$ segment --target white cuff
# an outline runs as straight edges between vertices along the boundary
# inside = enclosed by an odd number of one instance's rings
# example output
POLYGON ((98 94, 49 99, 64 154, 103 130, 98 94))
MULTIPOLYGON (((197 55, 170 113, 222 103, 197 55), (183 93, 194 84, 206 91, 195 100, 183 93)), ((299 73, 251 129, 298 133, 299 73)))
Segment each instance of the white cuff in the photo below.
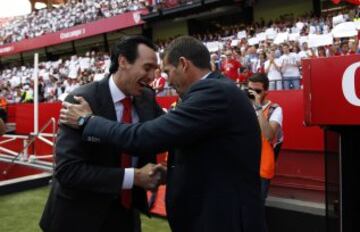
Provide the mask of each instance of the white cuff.
POLYGON ((134 180, 134 168, 125 168, 124 176, 122 185, 122 189, 131 189, 133 188, 134 180))

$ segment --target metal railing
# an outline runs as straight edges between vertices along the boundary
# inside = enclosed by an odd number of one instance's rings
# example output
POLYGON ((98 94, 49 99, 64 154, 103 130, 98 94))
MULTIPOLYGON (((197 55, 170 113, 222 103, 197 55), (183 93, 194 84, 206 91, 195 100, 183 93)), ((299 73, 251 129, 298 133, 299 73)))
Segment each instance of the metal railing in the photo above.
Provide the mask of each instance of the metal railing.
POLYGON ((31 133, 28 135, 11 135, 7 134, 3 135, 3 138, 9 138, 0 142, 0 151, 7 153, 8 154, 0 154, 0 161, 3 161, 9 163, 1 173, 6 176, 9 171, 15 164, 19 164, 32 167, 43 170, 52 172, 53 168, 54 162, 50 161, 45 161, 49 159, 55 158, 56 136, 56 119, 52 117, 40 130, 38 133, 31 133), (36 155, 36 150, 34 150, 34 154, 29 155, 28 149, 37 139, 52 147, 52 154, 40 155, 36 155), (18 152, 2 146, 3 145, 14 141, 18 139, 23 140, 23 148, 18 152), (51 125, 52 127, 52 133, 42 133, 51 125))

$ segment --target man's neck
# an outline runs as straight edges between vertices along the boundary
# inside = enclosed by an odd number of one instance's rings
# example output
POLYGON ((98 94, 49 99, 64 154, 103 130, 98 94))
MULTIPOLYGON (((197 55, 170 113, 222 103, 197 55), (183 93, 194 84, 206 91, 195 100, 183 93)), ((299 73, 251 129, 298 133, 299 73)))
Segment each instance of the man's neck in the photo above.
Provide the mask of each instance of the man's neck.
POLYGON ((124 94, 128 96, 128 94, 125 88, 124 78, 122 78, 120 72, 115 72, 117 73, 112 74, 111 79, 112 77, 115 84, 124 94))
POLYGON ((263 106, 267 105, 270 101, 269 100, 265 98, 261 103, 262 107, 263 106))
POLYGON ((211 72, 210 70, 206 69, 197 69, 195 70, 194 71, 194 81, 196 81, 200 80, 206 75, 211 72))

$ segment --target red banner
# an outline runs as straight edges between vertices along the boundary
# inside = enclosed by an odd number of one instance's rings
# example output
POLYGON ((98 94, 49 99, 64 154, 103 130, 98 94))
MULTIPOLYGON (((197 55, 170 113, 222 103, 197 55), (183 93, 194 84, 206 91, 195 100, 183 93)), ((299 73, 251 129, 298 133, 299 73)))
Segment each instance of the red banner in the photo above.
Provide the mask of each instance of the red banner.
POLYGON ((109 18, 102 19, 91 23, 76 26, 66 29, 57 32, 46 34, 42 36, 31 39, 26 39, 19 42, 6 45, 0 46, 0 56, 7 56, 15 54, 21 52, 28 51, 54 45, 63 43, 88 37, 121 29, 125 29, 131 27, 143 24, 144 23, 141 19, 141 14, 146 14, 148 10, 144 9, 139 11, 130 12, 109 18))
MULTIPOLYGON (((343 0, 344 1, 357 5, 360 5, 360 0, 343 0)), ((337 0, 333 0, 331 1, 335 4, 339 4, 342 0, 337 0)))
POLYGON ((326 58, 310 59, 305 59, 303 62, 304 92, 305 122, 309 125, 360 125, 360 61, 360 55, 351 55, 347 56, 342 56, 326 58))

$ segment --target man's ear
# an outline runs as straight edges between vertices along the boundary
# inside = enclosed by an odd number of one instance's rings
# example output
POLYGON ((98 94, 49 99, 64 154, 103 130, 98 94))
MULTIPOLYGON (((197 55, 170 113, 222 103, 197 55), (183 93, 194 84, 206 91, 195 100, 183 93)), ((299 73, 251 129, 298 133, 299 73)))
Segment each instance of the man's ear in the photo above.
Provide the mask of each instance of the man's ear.
POLYGON ((127 59, 123 56, 119 56, 118 60, 119 68, 124 69, 126 69, 127 68, 129 63, 128 63, 127 59))
POLYGON ((184 57, 180 57, 179 59, 179 63, 181 66, 181 68, 184 72, 188 70, 189 66, 189 61, 184 57))

